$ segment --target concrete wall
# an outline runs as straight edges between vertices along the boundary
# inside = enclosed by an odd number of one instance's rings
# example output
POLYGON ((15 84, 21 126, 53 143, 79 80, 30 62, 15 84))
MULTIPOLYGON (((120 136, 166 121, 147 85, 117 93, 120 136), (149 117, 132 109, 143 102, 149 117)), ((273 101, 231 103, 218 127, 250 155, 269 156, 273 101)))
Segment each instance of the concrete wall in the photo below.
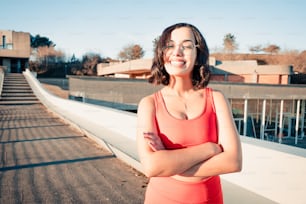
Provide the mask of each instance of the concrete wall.
MULTIPOLYGON (((305 203, 306 184, 306 150, 302 149, 250 138, 241 136, 243 153, 243 169, 241 173, 229 174, 221 176, 223 186, 225 203, 246 203, 250 204, 254 203, 305 203)), ((51 94, 44 90, 36 78, 27 70, 24 74, 34 92, 47 108, 77 127, 100 144, 104 145, 118 157, 122 159, 136 169, 142 171, 136 148, 136 115, 122 111, 67 100, 59 98, 51 94)))
POLYGON ((85 77, 69 76, 69 94, 72 96, 79 96, 87 98, 108 101, 118 103, 132 104, 136 106, 142 97, 155 91, 161 88, 161 86, 154 86, 150 84, 145 82, 145 80, 121 79, 115 78, 93 77, 85 77))
MULTIPOLYGON (((116 103, 123 103, 137 105, 141 98, 154 92, 163 86, 156 86, 149 84, 146 80, 109 78, 101 77, 87 77, 69 76, 69 94, 73 96, 81 96, 86 98, 109 101, 116 103)), ((214 89, 221 90, 228 98, 235 99, 263 99, 261 98, 270 99, 306 99, 306 87, 295 85, 290 86, 286 85, 271 85, 253 84, 231 83, 220 83, 212 82, 208 85, 214 89)))

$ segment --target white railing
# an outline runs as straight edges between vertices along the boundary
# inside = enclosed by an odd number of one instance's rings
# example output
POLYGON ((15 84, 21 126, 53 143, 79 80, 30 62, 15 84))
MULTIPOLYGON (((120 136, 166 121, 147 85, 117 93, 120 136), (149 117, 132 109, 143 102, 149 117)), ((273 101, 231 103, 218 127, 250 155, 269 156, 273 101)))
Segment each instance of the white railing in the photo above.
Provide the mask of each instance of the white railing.
MULTIPOLYGON (((306 109, 305 111, 306 100, 302 98, 298 98, 289 100, 285 99, 257 99, 254 104, 254 99, 247 99, 240 100, 240 107, 243 102, 243 111, 240 116, 235 118, 236 123, 239 131, 242 135, 246 136, 250 136, 250 131, 254 137, 261 139, 269 139, 271 136, 273 140, 277 139, 279 143, 282 143, 282 139, 287 138, 294 138, 294 144, 297 145, 299 140, 303 140, 305 135, 305 121, 306 109), (259 121, 259 131, 255 130, 255 121, 259 121), (251 122, 251 125, 248 125, 248 122, 251 122), (251 100, 253 102, 251 105, 251 100)), ((239 106, 236 100, 232 100, 231 99, 233 110, 235 106, 239 106)))

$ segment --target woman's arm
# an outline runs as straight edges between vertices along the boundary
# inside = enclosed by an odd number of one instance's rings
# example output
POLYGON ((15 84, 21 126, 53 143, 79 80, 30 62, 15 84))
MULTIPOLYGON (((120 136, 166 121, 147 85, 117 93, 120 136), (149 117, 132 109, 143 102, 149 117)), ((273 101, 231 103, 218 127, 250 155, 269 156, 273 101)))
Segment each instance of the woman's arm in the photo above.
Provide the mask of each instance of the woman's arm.
POLYGON ((137 145, 138 151, 142 165, 143 165, 145 174, 149 177, 158 176, 171 176, 182 173, 199 163, 221 152, 220 148, 217 144, 211 143, 207 143, 188 148, 179 149, 175 150, 166 150, 163 146, 160 141, 157 137, 157 129, 155 123, 155 109, 154 100, 153 96, 149 96, 142 99, 138 106, 137 131, 137 145))
POLYGON ((241 171, 242 167, 242 154, 241 145, 239 137, 233 118, 230 106, 222 93, 214 90, 213 95, 217 117, 218 130, 219 138, 219 142, 223 148, 223 152, 210 158, 207 160, 199 163, 181 174, 183 176, 197 176, 204 177, 217 175, 241 171))

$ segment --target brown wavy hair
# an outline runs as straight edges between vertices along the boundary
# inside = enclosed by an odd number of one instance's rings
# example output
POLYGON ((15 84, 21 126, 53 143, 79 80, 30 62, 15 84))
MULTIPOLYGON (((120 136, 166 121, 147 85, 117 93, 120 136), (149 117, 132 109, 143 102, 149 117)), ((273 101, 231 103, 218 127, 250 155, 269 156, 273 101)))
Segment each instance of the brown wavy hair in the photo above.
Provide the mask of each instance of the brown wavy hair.
POLYGON ((148 79, 149 83, 152 83, 157 85, 161 84, 168 85, 170 81, 170 77, 166 70, 164 66, 164 49, 171 36, 171 32, 177 28, 186 27, 190 28, 195 38, 195 42, 197 51, 197 55, 191 78, 192 78, 192 83, 194 88, 198 89, 203 88, 207 86, 209 82, 211 73, 210 71, 208 57, 209 59, 209 51, 205 40, 200 31, 194 26, 190 24, 186 23, 177 23, 165 29, 162 34, 157 41, 154 52, 154 56, 151 68, 151 74, 148 79))

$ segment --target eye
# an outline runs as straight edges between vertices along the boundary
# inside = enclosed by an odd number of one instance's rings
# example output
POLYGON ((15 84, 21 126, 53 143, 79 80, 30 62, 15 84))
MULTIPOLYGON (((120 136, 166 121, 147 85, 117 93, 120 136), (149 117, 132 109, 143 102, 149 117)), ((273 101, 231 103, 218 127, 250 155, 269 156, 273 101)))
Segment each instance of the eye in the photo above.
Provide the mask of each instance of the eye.
POLYGON ((194 48, 194 44, 191 42, 186 42, 182 44, 182 47, 185 51, 185 49, 188 50, 192 50, 194 48))
POLYGON ((175 47, 175 45, 173 44, 167 44, 166 47, 166 49, 174 49, 175 47))

